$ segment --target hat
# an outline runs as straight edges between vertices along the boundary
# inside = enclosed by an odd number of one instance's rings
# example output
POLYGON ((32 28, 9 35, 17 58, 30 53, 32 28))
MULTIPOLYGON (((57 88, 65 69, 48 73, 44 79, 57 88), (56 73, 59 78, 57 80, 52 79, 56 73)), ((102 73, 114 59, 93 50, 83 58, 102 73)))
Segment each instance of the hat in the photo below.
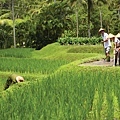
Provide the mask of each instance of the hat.
POLYGON ((104 31, 105 31, 102 27, 101 29, 100 27, 99 32, 104 31))
POLYGON ((17 76, 16 79, 17 82, 23 82, 24 80, 25 79, 21 76, 17 76))
POLYGON ((120 38, 120 33, 119 33, 115 36, 118 38, 120 38))
POLYGON ((116 36, 110 33, 108 36, 109 39, 114 37, 116 36))

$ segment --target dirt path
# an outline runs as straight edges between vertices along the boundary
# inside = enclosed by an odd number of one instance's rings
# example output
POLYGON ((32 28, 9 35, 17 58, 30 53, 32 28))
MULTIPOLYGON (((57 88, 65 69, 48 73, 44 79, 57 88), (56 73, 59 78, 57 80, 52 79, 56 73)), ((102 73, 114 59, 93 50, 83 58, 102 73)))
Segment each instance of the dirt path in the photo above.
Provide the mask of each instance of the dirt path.
POLYGON ((105 60, 103 59, 102 59, 98 61, 95 61, 87 63, 80 64, 79 66, 113 66, 114 65, 113 60, 112 58, 110 62, 103 61, 105 60))

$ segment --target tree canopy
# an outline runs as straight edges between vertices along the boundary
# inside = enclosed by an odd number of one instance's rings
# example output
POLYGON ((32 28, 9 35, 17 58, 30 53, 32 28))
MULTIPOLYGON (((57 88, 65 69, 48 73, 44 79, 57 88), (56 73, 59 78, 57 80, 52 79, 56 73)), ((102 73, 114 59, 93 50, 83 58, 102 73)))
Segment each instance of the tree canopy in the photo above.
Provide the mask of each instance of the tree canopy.
POLYGON ((39 49, 48 44, 51 43, 55 42, 59 37, 69 36, 70 37, 87 37, 98 36, 98 31, 100 27, 106 28, 106 32, 116 34, 120 32, 119 27, 120 29, 120 1, 118 0, 62 0, 45 0, 18 0, 20 1, 14 0, 1 0, 0 5, 1 10, 0 13, 0 48, 6 48, 10 47, 14 45, 13 36, 13 28, 15 25, 15 38, 16 46, 19 47, 36 47, 36 49, 39 49), (13 25, 13 13, 12 8, 14 7, 14 18, 15 20, 13 25), (14 6, 13 6, 12 2, 14 2, 14 6))

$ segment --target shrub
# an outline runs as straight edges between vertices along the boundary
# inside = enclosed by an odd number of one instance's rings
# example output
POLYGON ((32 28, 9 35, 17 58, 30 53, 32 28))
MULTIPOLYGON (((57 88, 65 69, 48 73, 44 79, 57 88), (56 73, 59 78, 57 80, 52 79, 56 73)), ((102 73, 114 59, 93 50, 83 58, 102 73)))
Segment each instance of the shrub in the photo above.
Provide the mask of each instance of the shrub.
POLYGON ((99 37, 90 37, 92 38, 84 37, 78 37, 80 38, 74 37, 66 37, 64 38, 59 38, 58 41, 61 45, 69 45, 67 44, 71 45, 75 44, 80 45, 88 44, 93 45, 99 44, 101 42, 101 38, 99 37))

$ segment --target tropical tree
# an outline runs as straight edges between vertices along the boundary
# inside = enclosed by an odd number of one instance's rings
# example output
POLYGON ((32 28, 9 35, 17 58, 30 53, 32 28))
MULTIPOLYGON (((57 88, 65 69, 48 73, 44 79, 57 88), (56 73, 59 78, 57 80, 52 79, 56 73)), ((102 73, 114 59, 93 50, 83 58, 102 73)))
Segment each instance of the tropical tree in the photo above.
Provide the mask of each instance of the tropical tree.
POLYGON ((87 8, 88 12, 88 37, 92 37, 91 36, 90 28, 91 30, 90 25, 91 12, 93 5, 93 4, 92 0, 87 0, 88 6, 88 10, 87 8))
POLYGON ((94 6, 98 6, 99 12, 99 14, 100 18, 99 16, 100 20, 100 26, 102 29, 103 25, 102 17, 103 11, 101 10, 104 10, 100 7, 103 6, 105 4, 107 4, 107 0, 96 0, 93 2, 94 6))
POLYGON ((16 46, 14 45, 20 43, 22 47, 22 42, 26 42, 26 47, 30 47, 33 41, 41 42, 42 46, 43 46, 47 43, 55 41, 58 37, 63 36, 75 36, 73 37, 86 36, 90 37, 93 35, 98 35, 97 31, 100 27, 104 27, 107 31, 116 34, 119 32, 120 24, 120 1, 118 0, 33 0, 1 0, 0 3, 0 9, 1 7, 0 16, 0 26, 1 44, 2 48, 6 48, 9 41, 7 42, 6 43, 7 31, 9 34, 9 38, 13 37, 13 34, 9 33, 11 32, 11 28, 15 28, 12 33, 16 33, 15 35, 15 39, 12 43, 10 39, 10 41, 11 45, 16 46), (3 47, 2 45, 3 41, 7 44, 3 47), (64 11, 67 11, 67 15, 64 15, 64 11), (72 9, 72 13, 68 10, 66 9, 72 9), (61 6, 63 2, 66 4, 62 6, 64 7, 61 6), (68 5, 70 7, 65 7, 65 5, 68 5), (55 32, 59 30, 58 34, 55 32), (13 17, 13 12, 14 13, 14 19, 13 17), (58 8, 58 3, 60 4, 58 8), (4 36, 1 34, 4 33, 4 36), (2 26, 6 26, 5 28, 2 26), (11 6, 14 5, 14 7, 11 6), (63 8, 63 10, 60 9, 63 8), (63 19, 60 18, 63 17, 63 19), (51 37, 54 36, 53 38, 51 37))
POLYGON ((91 34, 90 31, 90 25, 91 27, 90 22, 90 15, 92 8, 93 5, 92 0, 86 0, 88 1, 84 0, 80 0, 82 1, 76 0, 70 0, 70 2, 74 5, 75 2, 76 12, 76 19, 77 23, 76 21, 77 25, 77 38, 78 36, 78 11, 79 5, 78 7, 79 3, 85 7, 87 7, 88 21, 88 36, 89 38, 91 34))
MULTIPOLYGON (((29 37, 30 35, 31 37, 30 36, 29 38, 33 38, 33 40, 36 38, 32 36, 36 34, 33 32, 35 31, 35 27, 34 27, 36 24, 36 17, 38 13, 39 15, 41 7, 46 3, 44 2, 40 2, 37 0, 21 0, 17 1, 11 0, 10 2, 6 0, 3 1, 5 2, 2 2, 1 8, 3 8, 0 17, 0 23, 5 24, 6 24, 10 25, 13 29, 13 39, 14 47, 16 47, 16 43, 20 44, 17 42, 20 41, 28 41, 25 43, 31 43, 27 40, 24 39, 29 39, 25 36, 29 33, 29 37), (21 30, 23 34, 25 34, 24 36, 20 37, 19 38, 18 32, 19 34, 21 30), (30 23, 28 27, 28 22, 30 23), (26 29, 27 27, 27 32, 25 31, 26 29), (23 26, 24 24, 24 27, 19 27, 22 26, 23 26), (21 38, 22 40, 18 39, 21 38), (30 25, 31 27, 31 28, 29 27, 30 25), (32 31, 33 33, 30 32, 32 31), (17 35, 16 33, 17 31, 17 35), (27 38, 24 38, 25 37, 27 38)), ((31 42, 31 39, 30 40, 31 42)))
POLYGON ((66 30, 71 29, 71 20, 69 16, 73 13, 72 12, 71 8, 67 3, 66 1, 60 2, 61 1, 57 1, 54 3, 48 4, 47 6, 43 7, 43 10, 42 8, 41 12, 38 17, 38 22, 36 28, 36 32, 37 42, 36 40, 37 48, 35 49, 40 49, 44 46, 50 43, 52 43, 56 41, 60 36, 61 38, 62 33, 66 30))
POLYGON ((85 0, 70 0, 70 6, 71 4, 74 11, 75 11, 76 17, 76 35, 78 39, 79 33, 79 13, 78 15, 80 7, 81 6, 85 4, 86 4, 85 0))
POLYGON ((13 36, 14 44, 14 48, 16 48, 16 44, 15 33, 15 23, 14 10, 14 0, 12 0, 12 14, 13 26, 13 36))
POLYGON ((111 17, 110 21, 111 19, 110 24, 110 31, 114 33, 114 34, 118 34, 116 33, 120 32, 119 27, 120 29, 120 1, 118 0, 113 1, 115 0, 108 0, 108 8, 111 14, 111 17))

